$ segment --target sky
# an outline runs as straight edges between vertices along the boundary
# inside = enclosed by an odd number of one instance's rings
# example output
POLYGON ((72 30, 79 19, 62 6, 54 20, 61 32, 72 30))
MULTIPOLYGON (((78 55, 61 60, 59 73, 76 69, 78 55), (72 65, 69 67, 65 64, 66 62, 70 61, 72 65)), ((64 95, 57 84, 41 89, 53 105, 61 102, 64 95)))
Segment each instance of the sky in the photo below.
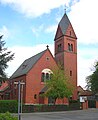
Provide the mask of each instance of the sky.
POLYGON ((66 13, 68 16, 76 34, 78 39, 77 40, 77 57, 78 63, 77 61, 78 67, 78 85, 85 87, 86 83, 85 80, 88 75, 92 74, 92 69, 94 64, 98 59, 98 29, 97 31, 98 25, 98 0, 0 0, 0 35, 4 34, 3 39, 6 42, 5 47, 7 47, 9 51, 11 50, 15 55, 14 60, 8 63, 9 67, 7 68, 6 72, 10 77, 24 60, 46 49, 46 45, 48 44, 53 55, 54 53, 54 38, 58 24, 64 14, 66 8, 66 13))

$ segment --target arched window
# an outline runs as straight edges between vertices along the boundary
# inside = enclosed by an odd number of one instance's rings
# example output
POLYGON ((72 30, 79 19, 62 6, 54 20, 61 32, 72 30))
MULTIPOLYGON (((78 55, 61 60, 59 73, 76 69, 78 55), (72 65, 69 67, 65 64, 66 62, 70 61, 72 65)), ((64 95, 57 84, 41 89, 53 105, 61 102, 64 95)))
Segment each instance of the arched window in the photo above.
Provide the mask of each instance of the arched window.
POLYGON ((71 44, 71 51, 73 51, 73 44, 71 44))
POLYGON ((50 78, 50 74, 48 73, 46 73, 46 80, 49 80, 50 78))
POLYGON ((37 97, 36 93, 34 96, 34 99, 38 98, 37 97))
POLYGON ((47 80, 50 80, 50 76, 52 73, 53 72, 49 69, 45 69, 42 71, 41 78, 41 82, 43 82, 47 80))
POLYGON ((42 73, 41 76, 41 82, 44 82, 45 78, 45 73, 42 73))
POLYGON ((72 53, 73 49, 73 44, 68 43, 68 51, 71 51, 72 53))
POLYGON ((72 71, 70 69, 70 76, 72 76, 72 71))
POLYGON ((57 50, 58 48, 58 52, 61 52, 62 50, 62 44, 59 44, 57 50))
POLYGON ((71 35, 71 30, 70 32, 70 37, 71 35))
POLYGON ((70 43, 68 43, 68 49, 70 52, 70 43))

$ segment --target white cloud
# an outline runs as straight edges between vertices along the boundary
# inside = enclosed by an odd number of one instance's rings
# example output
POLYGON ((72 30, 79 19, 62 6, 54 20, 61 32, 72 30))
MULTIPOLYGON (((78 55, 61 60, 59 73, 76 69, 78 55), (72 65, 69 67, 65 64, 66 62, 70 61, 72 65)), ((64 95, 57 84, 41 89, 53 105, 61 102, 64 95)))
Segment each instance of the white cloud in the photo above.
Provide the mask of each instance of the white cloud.
POLYGON ((80 85, 84 87, 86 86, 86 77, 90 75, 91 73, 92 75, 92 69, 95 61, 98 60, 98 53, 95 51, 98 51, 97 48, 89 49, 90 48, 85 48, 83 49, 78 49, 78 85, 80 85))
POLYGON ((37 27, 32 27, 31 29, 33 33, 36 37, 38 37, 40 32, 42 32, 44 27, 43 24, 37 27))
MULTIPOLYGON (((65 0, 67 1, 63 0, 39 0, 41 1, 37 0, 28 0, 30 1, 26 0, 1 0, 1 3, 4 4, 8 4, 14 9, 21 13, 25 14, 27 16, 32 17, 36 17, 41 15, 45 13, 49 13, 52 9, 57 8, 61 7, 59 6, 64 6, 66 3, 66 7, 67 5, 68 7, 71 0, 65 0)), ((74 0, 72 2, 74 3, 78 0, 74 0)))
MULTIPOLYGON (((27 47, 23 46, 25 47, 19 46, 14 46, 8 49, 9 50, 11 50, 14 54, 15 52, 15 56, 14 60, 13 60, 7 64, 10 66, 6 69, 6 74, 7 72, 8 76, 11 76, 22 63, 22 62, 30 57, 31 57, 40 52, 46 49, 46 44, 39 44, 41 45, 37 45, 33 47, 27 47)), ((49 43, 49 48, 51 51, 54 56, 54 45, 50 44, 49 43)))
POLYGON ((10 33, 7 27, 6 26, 2 26, 2 28, 0 28, 0 35, 4 35, 4 38, 8 38, 10 34, 10 33))
POLYGON ((48 29, 44 30, 48 33, 52 33, 50 32, 55 33, 56 33, 57 25, 52 25, 46 28, 48 29))
POLYGON ((73 28, 74 28, 78 38, 79 39, 78 42, 79 43, 87 44, 98 43, 98 34, 97 30, 98 26, 98 13, 97 15, 98 7, 97 8, 98 1, 96 0, 80 0, 80 2, 77 2, 73 7, 72 5, 71 11, 69 15, 70 19, 73 24, 73 28))

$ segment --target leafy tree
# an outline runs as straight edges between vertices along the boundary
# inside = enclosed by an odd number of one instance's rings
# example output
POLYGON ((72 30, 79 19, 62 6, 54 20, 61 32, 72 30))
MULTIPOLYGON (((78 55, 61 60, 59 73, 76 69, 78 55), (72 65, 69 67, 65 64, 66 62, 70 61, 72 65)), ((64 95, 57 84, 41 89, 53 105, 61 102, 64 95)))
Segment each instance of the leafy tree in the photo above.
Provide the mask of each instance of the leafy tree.
POLYGON ((6 42, 2 41, 2 39, 3 35, 1 36, 0 37, 0 82, 3 82, 1 81, 6 80, 7 76, 5 72, 5 70, 8 66, 7 63, 12 60, 13 60, 14 54, 10 52, 12 51, 7 51, 7 48, 4 47, 5 43, 6 42))
POLYGON ((71 84, 69 83, 68 79, 65 75, 65 73, 63 69, 62 70, 60 66, 58 69, 53 70, 53 74, 51 74, 50 80, 46 81, 46 87, 48 88, 46 92, 45 91, 44 96, 49 97, 53 99, 54 99, 54 105, 55 103, 57 99, 57 98, 61 98, 61 99, 65 97, 68 98, 72 95, 73 88, 71 84))
POLYGON ((98 61, 97 61, 94 66, 94 68, 93 73, 86 78, 87 86, 86 85, 87 89, 88 89, 92 91, 94 93, 98 93, 98 61))

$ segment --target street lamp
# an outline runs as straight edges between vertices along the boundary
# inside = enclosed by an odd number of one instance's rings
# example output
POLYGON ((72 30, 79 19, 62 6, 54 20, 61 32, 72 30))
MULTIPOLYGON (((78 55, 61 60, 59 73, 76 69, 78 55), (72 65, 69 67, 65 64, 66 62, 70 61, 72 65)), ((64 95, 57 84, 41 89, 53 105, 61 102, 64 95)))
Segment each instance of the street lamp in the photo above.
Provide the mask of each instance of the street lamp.
MULTIPOLYGON (((23 90, 23 86, 25 83, 23 82, 17 81, 19 82, 14 82, 15 85, 18 85, 18 120, 21 120, 22 107, 22 98, 21 90, 21 86, 22 84, 22 88, 23 90), (21 108, 20 110, 20 106, 21 104, 21 108), (21 99, 21 100, 20 101, 20 99, 21 99)), ((23 91, 22 89, 22 93, 23 91)))

